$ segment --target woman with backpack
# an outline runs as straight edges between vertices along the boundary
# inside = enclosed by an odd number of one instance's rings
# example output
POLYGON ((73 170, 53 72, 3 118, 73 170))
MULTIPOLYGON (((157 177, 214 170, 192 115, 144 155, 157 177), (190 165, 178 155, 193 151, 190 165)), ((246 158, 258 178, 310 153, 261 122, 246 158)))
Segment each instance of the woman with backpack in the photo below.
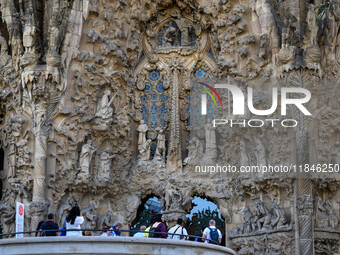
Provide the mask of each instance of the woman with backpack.
POLYGON ((167 232, 167 228, 165 222, 165 216, 162 214, 157 214, 155 218, 155 222, 152 226, 150 230, 149 237, 158 238, 162 238, 166 239, 168 237, 167 232), (155 232, 160 232, 159 234, 155 232))
MULTIPOLYGON (((67 217, 66 218, 66 230, 73 229, 81 229, 80 225, 84 222, 84 218, 81 214, 79 206, 76 204, 71 210, 67 217)), ((66 236, 82 236, 82 232, 80 231, 67 231, 66 236)))

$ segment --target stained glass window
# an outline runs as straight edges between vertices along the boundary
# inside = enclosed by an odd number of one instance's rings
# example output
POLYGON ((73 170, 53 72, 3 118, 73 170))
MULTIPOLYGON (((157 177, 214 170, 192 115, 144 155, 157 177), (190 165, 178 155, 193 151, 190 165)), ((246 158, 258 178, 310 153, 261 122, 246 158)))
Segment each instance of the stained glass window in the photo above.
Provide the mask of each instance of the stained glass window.
POLYGON ((214 97, 214 94, 208 87, 203 85, 200 81, 204 82, 205 84, 210 85, 208 73, 205 69, 201 68, 196 68, 192 74, 197 82, 193 82, 190 92, 186 99, 188 105, 187 110, 188 119, 187 124, 189 126, 193 126, 197 127, 203 125, 209 120, 210 122, 214 116, 214 106, 215 108, 214 102, 210 95, 204 91, 209 90, 214 97), (207 115, 202 115, 201 108, 202 94, 206 94, 207 100, 207 115))
POLYGON ((166 105, 165 105, 168 100, 167 92, 164 88, 164 84, 165 80, 160 71, 156 70, 152 70, 146 75, 145 82, 144 94, 140 95, 140 101, 142 106, 141 110, 143 119, 148 126, 153 130, 159 126, 166 127, 166 121, 165 117, 166 111, 166 105))

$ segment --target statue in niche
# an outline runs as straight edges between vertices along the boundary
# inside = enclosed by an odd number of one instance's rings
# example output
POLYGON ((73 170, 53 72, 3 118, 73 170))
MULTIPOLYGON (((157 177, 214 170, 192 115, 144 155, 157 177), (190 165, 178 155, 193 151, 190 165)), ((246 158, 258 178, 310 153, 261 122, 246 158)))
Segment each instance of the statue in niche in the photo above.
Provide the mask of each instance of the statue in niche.
POLYGON ((177 17, 175 20, 176 23, 178 27, 181 32, 181 46, 190 46, 190 42, 189 31, 192 27, 192 26, 188 20, 183 17, 182 17, 180 13, 177 13, 177 17))
POLYGON ((8 155, 8 179, 17 177, 16 176, 16 144, 14 138, 9 138, 8 142, 9 146, 8 155))
POLYGON ((90 165, 91 163, 93 153, 97 150, 92 146, 92 140, 88 140, 88 142, 83 145, 82 148, 80 156, 79 164, 80 168, 80 172, 78 175, 78 179, 83 180, 87 180, 89 176, 90 165))
POLYGON ((282 23, 283 21, 282 30, 282 48, 288 47, 290 45, 294 44, 295 37, 294 30, 295 32, 295 28, 293 25, 297 20, 295 16, 292 15, 289 11, 289 9, 287 9, 283 12, 285 13, 283 16, 282 23))
POLYGON ((255 216, 254 222, 257 224, 258 230, 270 230, 271 228, 271 221, 272 217, 269 211, 261 200, 257 200, 256 203, 254 213, 254 218, 255 216))
POLYGON ((106 226, 110 228, 112 227, 114 223, 114 219, 113 218, 114 216, 112 211, 110 210, 108 210, 105 214, 100 217, 98 221, 98 226, 96 226, 100 229, 102 229, 106 226))
POLYGON ((92 201, 89 206, 83 209, 81 212, 84 218, 85 224, 82 226, 87 229, 95 228, 96 220, 97 216, 96 212, 95 205, 92 201))
POLYGON ((137 129, 138 133, 139 131, 138 140, 138 150, 141 150, 143 145, 146 143, 146 132, 148 131, 148 127, 144 122, 144 120, 142 120, 141 119, 140 124, 137 129))
POLYGON ((150 151, 151 143, 151 139, 146 140, 140 147, 139 150, 139 154, 138 159, 142 161, 146 161, 150 159, 150 151))
POLYGON ((159 128, 158 127, 159 132, 157 136, 157 145, 154 159, 157 161, 164 161, 165 159, 165 153, 166 149, 165 142, 166 141, 165 136, 163 133, 163 129, 159 128))
POLYGON ((266 162, 266 153, 265 148, 259 137, 257 137, 255 141, 255 146, 254 151, 257 163, 256 161, 256 163, 259 167, 261 165, 263 166, 267 165, 266 162))
POLYGON ((206 144, 204 157, 208 160, 214 161, 217 157, 216 137, 215 129, 210 123, 208 123, 204 125, 205 133, 205 140, 206 144))
POLYGON ((170 47, 174 44, 174 40, 173 36, 176 31, 176 28, 174 27, 169 27, 164 33, 163 37, 163 41, 162 46, 166 47, 170 47))
POLYGON ((101 181, 110 181, 111 165, 111 160, 116 156, 114 155, 110 155, 109 150, 110 152, 110 148, 106 148, 105 151, 101 152, 99 158, 99 163, 98 180, 101 181))
POLYGON ((6 39, 3 37, 2 36, 0 32, 0 49, 1 47, 0 54, 0 66, 3 65, 3 66, 7 63, 8 57, 8 45, 6 39))
POLYGON ((34 38, 36 35, 36 27, 34 24, 33 18, 33 14, 32 13, 28 13, 26 17, 23 33, 23 46, 25 47, 25 51, 28 52, 33 52, 34 50, 35 38, 34 38))
POLYGON ((103 96, 102 97, 98 103, 96 115, 94 116, 101 118, 105 121, 112 119, 113 111, 113 107, 112 109, 111 105, 114 99, 117 94, 117 91, 110 99, 111 93, 112 92, 108 89, 106 89, 103 96))
POLYGON ((273 218, 271 224, 272 228, 277 229, 287 228, 288 226, 284 211, 279 207, 277 203, 275 203, 272 205, 273 213, 273 218))

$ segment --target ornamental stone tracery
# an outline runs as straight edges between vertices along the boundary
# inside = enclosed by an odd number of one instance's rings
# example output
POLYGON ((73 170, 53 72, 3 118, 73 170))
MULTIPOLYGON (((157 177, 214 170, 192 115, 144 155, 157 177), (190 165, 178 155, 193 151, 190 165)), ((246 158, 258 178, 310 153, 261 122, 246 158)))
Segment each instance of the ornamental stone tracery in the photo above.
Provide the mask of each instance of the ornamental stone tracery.
MULTIPOLYGON (((219 165, 270 165, 339 164, 340 147, 339 34, 339 3, 324 5, 324 1, 269 1, 261 0, 237 2, 233 1, 178 0, 160 1, 117 1, 99 0, 43 1, 39 0, 17 1, 0 0, 0 146, 3 151, 4 170, 0 172, 2 195, 0 203, 1 224, 7 233, 15 230, 15 201, 23 202, 28 209, 25 220, 25 229, 34 229, 39 221, 50 212, 55 213, 59 226, 74 203, 80 204, 86 219, 86 226, 100 228, 119 219, 127 228, 136 217, 138 208, 147 197, 154 195, 162 200, 162 207, 169 223, 185 215, 192 208, 191 199, 197 195, 207 197, 216 204, 225 220, 227 245, 243 254, 338 254, 339 250, 340 185, 339 173, 282 174, 234 173, 209 174, 195 171, 196 166, 219 165), (237 85, 245 94, 249 86, 253 88, 253 104, 255 109, 269 109, 272 104, 272 87, 302 87, 311 91, 312 98, 306 105, 313 115, 302 117, 297 108, 289 107, 286 118, 296 118, 300 124, 297 128, 286 128, 280 125, 258 129, 246 127, 225 128, 221 126, 213 129, 207 124, 214 118, 227 118, 231 116, 233 100, 227 90, 217 89, 223 105, 207 96, 207 115, 201 115, 202 90, 218 81, 237 85)), ((266 119, 246 111, 245 119, 266 119)), ((281 118, 279 109, 267 118, 281 118)))

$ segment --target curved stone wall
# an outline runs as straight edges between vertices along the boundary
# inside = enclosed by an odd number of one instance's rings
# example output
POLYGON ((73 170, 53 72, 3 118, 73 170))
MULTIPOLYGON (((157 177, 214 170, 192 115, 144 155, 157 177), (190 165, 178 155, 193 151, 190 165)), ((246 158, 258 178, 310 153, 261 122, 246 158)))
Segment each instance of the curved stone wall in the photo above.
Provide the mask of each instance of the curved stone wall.
POLYGON ((223 255, 230 254, 237 255, 234 251, 225 247, 189 241, 184 241, 140 238, 124 237, 42 237, 32 238, 28 238, 8 239, 0 240, 0 254, 4 254, 8 255, 15 254, 17 255, 22 254, 80 254, 84 255, 89 254, 145 254, 150 255, 154 254, 161 255, 171 255, 175 254, 188 255, 201 255, 205 254, 214 255, 223 255))

